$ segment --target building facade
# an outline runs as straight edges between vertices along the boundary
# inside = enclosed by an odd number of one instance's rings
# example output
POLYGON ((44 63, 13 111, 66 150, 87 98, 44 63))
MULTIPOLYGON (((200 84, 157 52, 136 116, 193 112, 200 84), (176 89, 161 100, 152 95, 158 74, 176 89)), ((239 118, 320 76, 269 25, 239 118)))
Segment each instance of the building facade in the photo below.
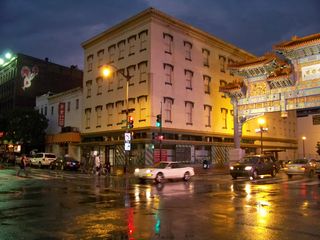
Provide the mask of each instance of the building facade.
MULTIPOLYGON (((49 59, 40 59, 25 55, 20 53, 16 54, 11 54, 7 53, 4 58, 0 55, 0 117, 4 117, 7 111, 20 108, 27 109, 33 109, 36 105, 36 97, 49 92, 52 93, 59 93, 69 89, 82 86, 82 71, 75 66, 67 67, 50 62, 49 59)), ((0 125, 0 132, 3 134, 0 137, 0 153, 7 151, 11 151, 6 141, 2 141, 2 137, 6 134, 0 125)), ((44 150, 42 146, 38 146, 39 150, 44 150)), ((44 114, 49 109, 43 109, 44 114)))
POLYGON ((80 145, 79 147, 80 139, 82 105, 82 88, 78 87, 58 94, 47 93, 36 98, 36 109, 41 113, 45 115, 48 120, 48 127, 46 130, 46 147, 45 151, 54 153, 58 156, 63 156, 68 155, 76 159, 80 160, 80 145))
MULTIPOLYGON (((146 164, 151 164, 155 161, 164 160, 174 160, 194 163, 207 159, 217 163, 224 163, 228 161, 228 152, 234 146, 233 139, 233 106, 226 94, 219 91, 219 88, 237 79, 228 69, 226 65, 245 60, 256 59, 253 55, 202 31, 169 16, 155 9, 151 8, 107 30, 83 43, 85 57, 83 86, 82 149, 83 153, 100 152, 104 159, 109 161, 114 165, 123 165, 126 160, 124 148, 124 134, 126 130, 127 114, 134 119, 134 126, 130 130, 133 137, 129 161, 129 165, 146 164), (102 70, 105 65, 111 66, 114 71, 112 77, 103 77, 102 70), (158 114, 162 114, 162 128, 157 127, 156 120, 158 114)), ((250 151, 255 151, 259 146, 256 141, 260 135, 254 132, 257 124, 250 124, 245 131, 250 133, 242 145, 250 151)), ((281 121, 281 127, 286 124, 281 121)), ((275 116, 275 123, 279 117, 275 116)))
POLYGON ((62 66, 51 62, 47 59, 43 60, 19 53, 13 56, 0 66, 0 114, 4 113, 8 110, 16 108, 34 108, 36 96, 39 96, 48 92, 57 93, 82 85, 82 71, 73 66, 69 67, 62 66))

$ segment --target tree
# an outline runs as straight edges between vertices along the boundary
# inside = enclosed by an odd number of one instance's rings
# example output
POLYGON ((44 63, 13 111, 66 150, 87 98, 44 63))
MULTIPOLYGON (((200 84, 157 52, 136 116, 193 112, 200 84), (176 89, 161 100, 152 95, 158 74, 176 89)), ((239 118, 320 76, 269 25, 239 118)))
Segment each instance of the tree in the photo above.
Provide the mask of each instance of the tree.
POLYGON ((317 151, 315 152, 317 152, 319 156, 320 154, 320 142, 317 142, 317 147, 316 145, 317 151))
POLYGON ((39 113, 37 110, 29 109, 15 109, 5 114, 5 115, 2 119, 2 123, 4 127, 5 136, 3 140, 14 142, 12 143, 20 142, 25 149, 30 150, 30 148, 37 148, 44 145, 45 141, 45 130, 48 126, 48 121, 44 115, 39 113))

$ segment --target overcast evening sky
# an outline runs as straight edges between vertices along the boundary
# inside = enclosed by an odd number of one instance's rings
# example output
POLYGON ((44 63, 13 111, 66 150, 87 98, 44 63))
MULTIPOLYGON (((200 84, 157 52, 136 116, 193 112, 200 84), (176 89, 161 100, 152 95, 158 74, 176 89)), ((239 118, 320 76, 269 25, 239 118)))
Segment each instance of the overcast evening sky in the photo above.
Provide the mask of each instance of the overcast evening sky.
POLYGON ((136 14, 148 8, 153 7, 171 16, 211 34, 223 40, 258 56, 262 55, 266 52, 271 51, 274 44, 291 39, 295 35, 299 37, 320 32, 320 0, 314 0, 92 0, 88 1, 84 0, 0 0, 0 55, 9 50, 43 59, 48 56, 49 61, 66 66, 77 65, 81 70, 83 66, 83 51, 81 43, 136 14))

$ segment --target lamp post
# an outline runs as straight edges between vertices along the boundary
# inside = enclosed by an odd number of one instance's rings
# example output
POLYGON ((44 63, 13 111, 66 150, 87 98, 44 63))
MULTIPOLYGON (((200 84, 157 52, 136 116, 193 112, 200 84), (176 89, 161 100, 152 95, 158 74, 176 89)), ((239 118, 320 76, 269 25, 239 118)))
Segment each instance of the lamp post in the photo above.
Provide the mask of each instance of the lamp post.
MULTIPOLYGON (((125 138, 127 138, 127 134, 129 133, 129 107, 128 103, 129 99, 129 83, 130 79, 134 76, 130 76, 128 68, 126 73, 122 72, 124 71, 118 71, 120 70, 116 67, 112 65, 107 65, 102 68, 102 75, 106 77, 110 76, 110 75, 113 71, 112 72, 112 68, 121 74, 126 80, 125 102, 126 108, 125 112, 126 120, 126 131, 125 138)), ((127 150, 125 144, 125 160, 124 170, 125 174, 127 171, 127 167, 129 155, 131 147, 131 135, 129 138, 129 145, 127 150)))
POLYGON ((261 148, 260 152, 261 150, 261 154, 263 154, 263 131, 268 131, 266 130, 268 129, 263 127, 265 123, 265 119, 263 118, 259 118, 258 120, 259 128, 260 136, 261 148))
POLYGON ((304 136, 302 137, 303 145, 303 158, 305 158, 305 143, 306 137, 304 136))

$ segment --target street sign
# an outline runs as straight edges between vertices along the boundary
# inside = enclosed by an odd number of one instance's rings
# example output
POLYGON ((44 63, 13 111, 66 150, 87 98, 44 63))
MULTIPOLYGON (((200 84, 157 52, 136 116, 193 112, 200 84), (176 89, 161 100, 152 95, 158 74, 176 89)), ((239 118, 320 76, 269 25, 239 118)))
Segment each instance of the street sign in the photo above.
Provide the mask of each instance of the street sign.
POLYGON ((130 143, 126 142, 125 143, 124 147, 125 145, 125 151, 130 151, 131 149, 131 143, 129 142, 130 143))
POLYGON ((125 133, 125 142, 130 142, 131 140, 131 133, 125 133))

